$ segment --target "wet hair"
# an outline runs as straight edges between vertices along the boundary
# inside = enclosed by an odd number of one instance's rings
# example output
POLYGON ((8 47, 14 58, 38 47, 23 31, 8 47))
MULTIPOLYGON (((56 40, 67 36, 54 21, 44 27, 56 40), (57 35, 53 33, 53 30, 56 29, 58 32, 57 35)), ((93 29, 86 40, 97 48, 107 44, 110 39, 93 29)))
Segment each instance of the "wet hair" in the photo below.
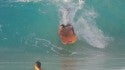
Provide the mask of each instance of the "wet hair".
POLYGON ((62 24, 59 26, 66 27, 64 26, 66 25, 62 24))
POLYGON ((69 22, 67 25, 62 24, 59 26, 65 27, 72 26, 69 22))
POLYGON ((72 23, 69 23, 65 26, 71 26, 72 28, 73 34, 75 34, 73 27, 71 24, 72 23))
POLYGON ((41 63, 38 61, 35 62, 35 64, 39 67, 37 68, 41 68, 41 63))

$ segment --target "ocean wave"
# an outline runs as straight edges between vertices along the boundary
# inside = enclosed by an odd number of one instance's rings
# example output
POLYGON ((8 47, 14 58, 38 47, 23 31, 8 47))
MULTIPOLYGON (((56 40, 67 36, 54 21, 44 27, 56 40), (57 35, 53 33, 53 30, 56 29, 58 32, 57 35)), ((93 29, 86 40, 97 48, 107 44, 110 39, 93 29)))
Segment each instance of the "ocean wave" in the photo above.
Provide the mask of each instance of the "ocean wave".
MULTIPOLYGON (((61 14, 60 18, 61 17, 60 23, 67 24, 69 22, 71 22, 74 27, 75 30, 78 36, 78 39, 81 40, 81 39, 86 41, 89 44, 94 47, 101 48, 105 48, 108 44, 109 37, 106 37, 101 29, 100 30, 96 24, 95 19, 96 17, 97 19, 98 14, 93 8, 87 9, 89 8, 84 8, 85 4, 86 6, 85 0, 47 0, 48 2, 52 2, 52 4, 54 4, 58 7, 57 11, 58 9, 61 14), (77 13, 79 12, 81 12, 79 16, 77 13), (76 18, 77 16, 77 20, 73 20, 76 18)), ((12 2, 37 2, 44 1, 46 0, 15 0, 12 2)), ((12 0, 8 0, 10 1, 12 0)))

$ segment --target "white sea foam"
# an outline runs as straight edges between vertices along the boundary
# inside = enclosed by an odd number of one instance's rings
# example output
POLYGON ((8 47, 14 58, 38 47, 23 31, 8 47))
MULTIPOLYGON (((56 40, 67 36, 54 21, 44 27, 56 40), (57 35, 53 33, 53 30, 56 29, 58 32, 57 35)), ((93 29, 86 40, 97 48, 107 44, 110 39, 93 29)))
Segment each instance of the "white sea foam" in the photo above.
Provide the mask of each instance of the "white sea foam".
POLYGON ((104 36, 103 32, 94 24, 92 24, 88 22, 86 21, 88 20, 86 20, 82 17, 78 20, 77 25, 78 23, 77 28, 78 29, 77 34, 79 35, 79 39, 83 39, 83 37, 86 41, 88 43, 94 47, 101 48, 105 48, 107 45, 108 38, 104 36))
POLYGON ((60 7, 61 17, 61 22, 59 23, 63 24, 72 23, 73 27, 74 26, 76 33, 77 31, 78 38, 84 40, 89 44, 94 47, 101 48, 105 48, 107 46, 108 42, 108 37, 106 37, 103 33, 103 31, 96 26, 95 18, 97 17, 97 12, 95 12, 93 8, 89 10, 85 8, 83 8, 83 7, 85 3, 85 1, 81 0, 79 0, 77 4, 76 2, 75 4, 71 1, 70 3, 66 3, 66 5, 60 7), (79 10, 83 9, 84 9, 84 12, 81 13, 77 19, 79 20, 75 21, 74 22, 74 18, 75 18, 77 14, 76 14, 79 10))
POLYGON ((78 3, 74 3, 74 2, 70 0, 66 0, 66 3, 62 5, 64 6, 61 5, 59 10, 61 15, 61 19, 60 24, 62 24, 73 23, 75 21, 73 20, 75 16, 77 11, 80 9, 82 9, 84 2, 83 0, 79 0, 78 3), (67 2, 68 2, 68 3, 67 4, 67 2))
POLYGON ((71 0, 64 0, 64 2, 71 2, 71 0))

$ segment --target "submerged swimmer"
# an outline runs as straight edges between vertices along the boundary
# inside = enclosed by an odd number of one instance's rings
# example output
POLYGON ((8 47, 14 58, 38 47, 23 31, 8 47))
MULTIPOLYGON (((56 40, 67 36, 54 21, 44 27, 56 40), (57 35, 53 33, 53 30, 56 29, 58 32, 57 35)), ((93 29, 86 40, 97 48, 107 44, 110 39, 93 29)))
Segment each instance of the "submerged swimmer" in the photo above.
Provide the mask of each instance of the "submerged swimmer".
POLYGON ((41 68, 41 64, 38 60, 36 63, 35 61, 35 67, 34 65, 35 69, 36 70, 43 70, 41 68))
POLYGON ((76 34, 75 34, 73 26, 70 24, 66 24, 68 25, 61 24, 59 28, 59 35, 63 44, 72 44, 76 42, 77 38, 76 34))

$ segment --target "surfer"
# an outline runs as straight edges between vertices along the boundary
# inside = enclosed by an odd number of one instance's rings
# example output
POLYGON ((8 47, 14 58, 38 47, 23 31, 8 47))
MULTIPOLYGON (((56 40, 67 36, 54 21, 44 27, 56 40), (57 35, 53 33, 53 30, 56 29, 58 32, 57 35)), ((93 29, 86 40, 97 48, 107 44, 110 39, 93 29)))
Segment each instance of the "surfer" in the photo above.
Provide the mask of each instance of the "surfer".
POLYGON ((38 60, 36 63, 35 61, 35 67, 34 65, 35 69, 36 70, 43 70, 41 68, 41 64, 38 60))
POLYGON ((75 34, 73 26, 69 23, 67 25, 61 24, 59 28, 59 35, 61 39, 63 44, 72 44, 76 42, 77 38, 76 34, 75 34))

